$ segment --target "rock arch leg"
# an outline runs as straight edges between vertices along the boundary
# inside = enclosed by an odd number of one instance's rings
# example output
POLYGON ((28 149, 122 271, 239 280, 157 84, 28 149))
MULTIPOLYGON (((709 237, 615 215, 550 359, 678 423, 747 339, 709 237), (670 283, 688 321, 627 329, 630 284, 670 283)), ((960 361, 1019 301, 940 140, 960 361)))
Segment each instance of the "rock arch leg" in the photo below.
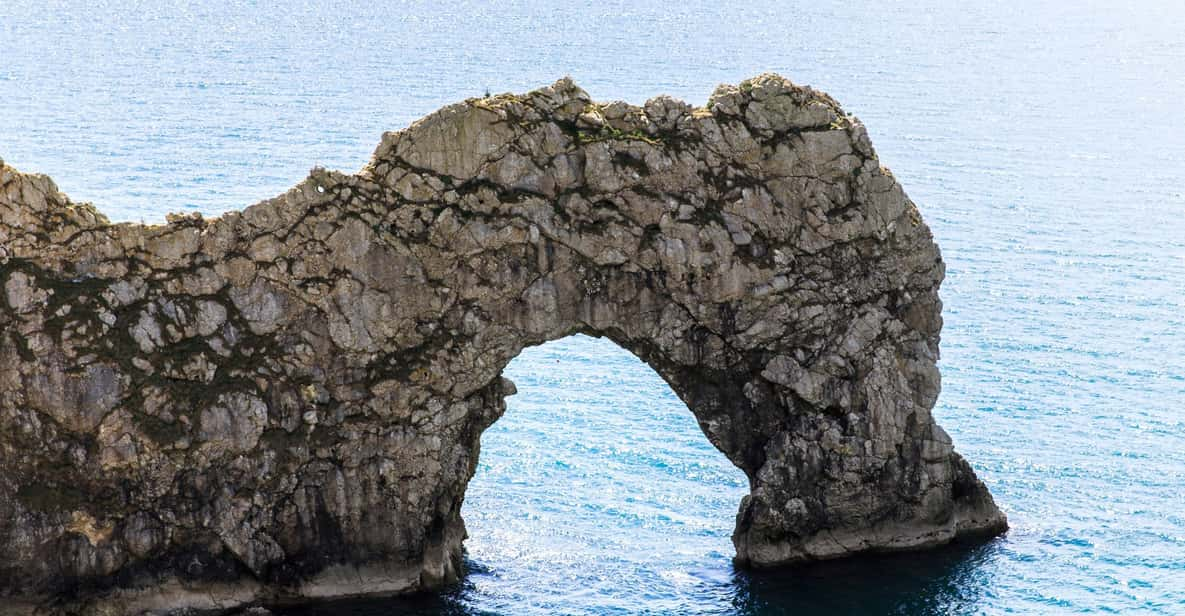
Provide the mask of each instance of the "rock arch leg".
POLYGON ((1006 520, 930 413, 938 393, 941 257, 916 208, 876 157, 863 126, 824 94, 767 75, 716 91, 702 109, 659 96, 642 106, 595 102, 567 79, 526 95, 498 95, 446 107, 399 132, 385 134, 370 163, 354 176, 317 169, 287 194, 214 220, 176 215, 165 225, 111 224, 89 204, 72 203, 47 178, 0 169, 0 596, 102 595, 131 611, 165 595, 120 592, 126 585, 164 589, 174 605, 208 606, 213 587, 229 602, 272 598, 396 592, 437 586, 455 577, 462 536, 460 503, 476 462, 480 433, 502 412, 508 387, 499 372, 522 348, 577 332, 609 337, 650 364, 686 403, 710 440, 749 476, 752 490, 737 514, 737 559, 758 566, 944 543, 964 534, 999 532, 1006 520))

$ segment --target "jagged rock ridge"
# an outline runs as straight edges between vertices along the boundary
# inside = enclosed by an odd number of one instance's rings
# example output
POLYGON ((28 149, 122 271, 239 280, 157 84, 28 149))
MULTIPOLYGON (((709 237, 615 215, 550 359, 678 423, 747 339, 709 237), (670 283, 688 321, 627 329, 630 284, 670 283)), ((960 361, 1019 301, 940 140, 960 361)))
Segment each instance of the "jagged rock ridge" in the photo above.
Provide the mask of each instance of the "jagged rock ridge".
POLYGON ((712 443, 749 476, 752 493, 741 502, 734 537, 738 562, 763 566, 946 543, 962 535, 1000 532, 1006 519, 930 413, 939 391, 938 352, 943 261, 914 204, 877 160, 864 127, 824 94, 765 75, 717 90, 703 109, 659 96, 641 108, 618 102, 598 105, 568 79, 525 95, 499 95, 452 105, 383 138, 370 163, 355 176, 319 169, 285 195, 212 220, 174 215, 166 225, 111 224, 90 205, 71 203, 48 178, 0 167, 0 596, 36 601, 67 595, 94 609, 214 608, 281 598, 389 593, 436 587, 457 577, 464 528, 458 512, 477 461, 480 433, 501 415, 513 386, 500 372, 523 348, 577 333, 608 337, 653 366, 687 405, 712 443))

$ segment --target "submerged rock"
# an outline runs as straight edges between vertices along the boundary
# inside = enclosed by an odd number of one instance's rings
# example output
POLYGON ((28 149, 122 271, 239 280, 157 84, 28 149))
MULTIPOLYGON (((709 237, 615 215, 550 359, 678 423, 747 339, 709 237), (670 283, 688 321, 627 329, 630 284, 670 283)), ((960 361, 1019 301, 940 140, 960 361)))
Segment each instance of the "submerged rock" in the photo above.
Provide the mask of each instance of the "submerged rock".
POLYGON ((740 564, 771 566, 873 551, 918 548, 1005 529, 1005 517, 930 413, 938 393, 941 257, 915 206, 875 156, 863 126, 824 94, 766 75, 717 90, 702 109, 660 96, 642 106, 594 102, 568 79, 525 95, 500 95, 449 106, 382 140, 370 163, 355 176, 319 169, 284 195, 217 219, 173 215, 167 225, 111 224, 89 204, 72 203, 49 179, 0 165, 0 554, 0 596, 32 604, 57 600, 92 613, 218 609, 301 598, 394 593, 435 588, 457 578, 465 529, 459 513, 465 488, 476 467, 480 434, 502 414, 513 387, 501 371, 523 348, 577 333, 608 337, 653 366, 694 413, 708 439, 751 479, 733 535, 740 564))

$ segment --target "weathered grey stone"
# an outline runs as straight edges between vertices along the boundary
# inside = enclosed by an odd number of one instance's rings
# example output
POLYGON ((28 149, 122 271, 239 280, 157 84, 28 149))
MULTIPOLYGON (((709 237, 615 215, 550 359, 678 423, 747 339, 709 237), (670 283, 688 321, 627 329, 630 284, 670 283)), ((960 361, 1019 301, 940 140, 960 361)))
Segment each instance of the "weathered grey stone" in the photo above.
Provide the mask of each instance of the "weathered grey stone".
POLYGON ((202 410, 200 417, 200 428, 198 436, 207 446, 216 449, 225 449, 232 452, 244 452, 255 448, 267 422, 267 407, 258 397, 244 393, 236 392, 218 396, 212 405, 202 410))
POLYGON ((222 325, 226 322, 227 316, 227 310, 223 305, 215 301, 209 300, 200 300, 197 302, 196 331, 196 335, 207 337, 217 332, 222 325))
POLYGON ((12 273, 5 285, 5 289, 8 304, 11 310, 17 313, 23 313, 31 311, 39 304, 43 304, 49 296, 46 292, 32 285, 30 277, 18 271, 12 273))
POLYGON ((918 548, 1005 529, 1005 517, 930 413, 937 397, 942 259, 915 206, 877 160, 863 126, 825 95, 767 75, 716 91, 703 109, 660 96, 639 106, 595 103, 568 79, 526 95, 501 95, 450 106, 384 138, 370 163, 354 176, 315 168, 307 180, 279 197, 217 219, 170 215, 168 225, 109 224, 91 205, 71 203, 48 179, 0 165, 0 599, 31 607, 70 589, 91 588, 69 607, 90 615, 213 609, 306 597, 393 593, 438 587, 459 575, 463 492, 476 467, 480 433, 501 415, 514 387, 500 372, 524 348, 579 332, 608 337, 650 364, 684 400, 711 442, 750 477, 751 492, 740 505, 733 538, 740 564, 767 566, 874 551, 918 548))

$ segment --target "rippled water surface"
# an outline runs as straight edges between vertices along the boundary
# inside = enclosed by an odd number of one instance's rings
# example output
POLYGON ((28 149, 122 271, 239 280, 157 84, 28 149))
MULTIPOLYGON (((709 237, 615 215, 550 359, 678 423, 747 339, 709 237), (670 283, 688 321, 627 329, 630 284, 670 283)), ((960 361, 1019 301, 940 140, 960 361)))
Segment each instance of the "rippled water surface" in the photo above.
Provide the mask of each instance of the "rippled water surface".
POLYGON ((460 586, 442 595, 294 609, 290 614, 739 614, 1185 613, 1185 9, 1178 1, 949 3, 937 1, 758 2, 422 3, 246 3, 227 6, 0 0, 0 156, 23 170, 49 173, 73 198, 94 201, 114 219, 158 221, 175 209, 217 214, 280 193, 316 164, 353 171, 365 162, 383 130, 397 129, 443 104, 492 91, 526 91, 569 73, 596 98, 636 102, 666 92, 702 105, 714 86, 771 70, 828 91, 867 123, 881 157, 920 205, 948 260, 942 366, 945 386, 935 413, 1010 516, 1012 532, 986 545, 765 574, 733 571, 729 535, 746 480, 703 438, 690 414, 650 369, 609 342, 576 337, 528 350, 506 370, 520 388, 505 417, 485 434, 480 468, 467 498, 469 574, 460 586))

